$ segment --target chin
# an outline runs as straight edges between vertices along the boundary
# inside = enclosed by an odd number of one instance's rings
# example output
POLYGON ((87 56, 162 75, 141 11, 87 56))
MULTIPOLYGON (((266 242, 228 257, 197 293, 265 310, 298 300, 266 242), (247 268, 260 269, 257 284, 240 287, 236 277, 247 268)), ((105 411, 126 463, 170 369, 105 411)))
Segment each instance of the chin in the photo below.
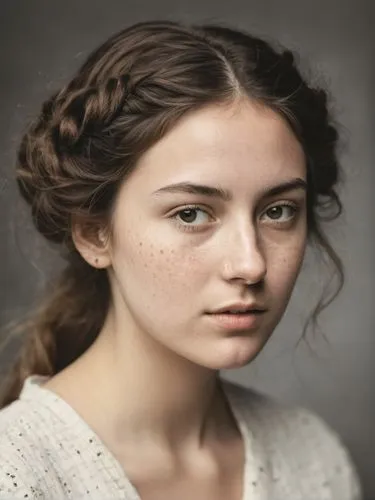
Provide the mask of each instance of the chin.
POLYGON ((266 341, 262 341, 258 338, 241 337, 231 338, 223 339, 222 341, 216 350, 212 349, 212 355, 211 359, 207 364, 211 368, 218 370, 223 370, 241 368, 252 362, 258 355, 261 351, 266 341))

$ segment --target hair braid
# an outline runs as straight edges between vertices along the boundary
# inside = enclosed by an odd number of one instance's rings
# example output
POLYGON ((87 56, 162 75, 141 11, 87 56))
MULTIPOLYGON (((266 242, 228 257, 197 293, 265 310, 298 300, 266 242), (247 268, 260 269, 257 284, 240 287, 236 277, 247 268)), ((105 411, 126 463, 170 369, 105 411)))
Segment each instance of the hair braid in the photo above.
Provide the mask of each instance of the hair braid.
MULTIPOLYGON (((186 26, 171 22, 159 21, 137 24, 114 35, 90 55, 69 84, 45 102, 38 117, 23 137, 18 153, 17 180, 21 194, 29 205, 36 228, 50 241, 61 245, 68 265, 57 282, 55 291, 47 297, 43 307, 25 327, 28 335, 19 360, 15 366, 0 406, 16 398, 27 375, 34 373, 51 375, 67 366, 91 345, 102 328, 111 300, 107 272, 94 269, 80 256, 73 243, 72 231, 75 219, 96 230, 98 223, 109 229, 116 194, 143 154, 170 130, 182 116, 206 105, 232 101, 239 97, 247 97, 271 108, 285 118, 303 147, 308 165, 308 233, 330 258, 339 279, 338 292, 343 284, 342 264, 324 235, 320 225, 321 216, 330 212, 330 219, 340 214, 341 204, 335 189, 341 173, 337 156, 338 135, 327 105, 327 94, 322 90, 311 87, 298 71, 293 52, 278 50, 262 39, 222 26, 186 26)), ((313 320, 331 299, 319 303, 313 314, 313 320)))

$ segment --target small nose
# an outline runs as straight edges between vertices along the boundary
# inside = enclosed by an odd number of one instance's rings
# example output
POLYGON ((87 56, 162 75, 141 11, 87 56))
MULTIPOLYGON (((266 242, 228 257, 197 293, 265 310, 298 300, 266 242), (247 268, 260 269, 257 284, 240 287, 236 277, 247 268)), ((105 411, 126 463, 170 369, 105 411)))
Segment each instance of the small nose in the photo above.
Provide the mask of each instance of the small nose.
POLYGON ((224 248, 223 275, 224 279, 230 281, 241 281, 248 285, 255 285, 263 281, 266 275, 267 269, 265 256, 258 237, 253 227, 247 227, 246 230, 239 230, 230 238, 231 240, 222 247, 224 248))

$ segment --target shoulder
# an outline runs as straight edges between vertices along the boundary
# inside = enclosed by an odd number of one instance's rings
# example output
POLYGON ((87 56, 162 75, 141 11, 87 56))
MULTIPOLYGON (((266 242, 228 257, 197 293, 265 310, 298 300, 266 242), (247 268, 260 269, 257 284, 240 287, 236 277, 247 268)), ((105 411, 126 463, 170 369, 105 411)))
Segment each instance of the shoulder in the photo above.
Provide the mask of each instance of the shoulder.
POLYGON ((312 489, 319 487, 332 492, 332 498, 339 498, 343 500, 356 500, 361 498, 360 483, 352 459, 338 434, 326 424, 324 420, 312 411, 302 407, 285 404, 275 399, 251 389, 230 382, 226 382, 227 393, 232 400, 234 407, 253 438, 265 452, 272 463, 273 468, 286 478, 290 474, 299 474, 307 485, 310 481, 312 489))
POLYGON ((70 406, 56 394, 40 386, 40 377, 34 376, 26 381, 19 399, 0 411, 0 500, 31 499, 47 500, 61 498, 97 498, 99 493, 117 490, 116 476, 117 466, 108 456, 103 457, 105 450, 102 442, 70 406))
MULTIPOLYGON (((32 443, 38 440, 38 429, 44 427, 45 422, 43 422, 42 413, 38 408, 26 401, 17 400, 0 411, 0 450, 9 449, 8 455, 18 454, 18 450, 24 449, 26 443, 32 443)), ((3 460, 5 455, 1 454, 1 460, 3 460)))
MULTIPOLYGON (((29 449, 33 449, 38 445, 42 446, 51 436, 51 430, 58 430, 59 424, 58 410, 53 411, 53 400, 48 407, 43 399, 43 394, 38 394, 39 389, 32 387, 27 387, 18 399, 0 411, 0 449, 9 448, 9 455, 19 454, 22 452, 27 453, 29 449), (35 397, 34 392, 35 391, 38 397, 35 397)), ((4 455, 0 455, 2 461, 4 455)))
POLYGON ((0 411, 0 500, 8 498, 44 498, 40 486, 43 475, 43 464, 40 455, 42 436, 47 430, 44 419, 39 419, 40 413, 36 407, 25 401, 18 400, 0 411))
POLYGON ((61 489, 58 471, 62 463, 59 454, 61 446, 70 444, 67 440, 70 434, 67 425, 62 417, 63 409, 54 395, 42 390, 38 386, 39 377, 35 376, 29 378, 25 383, 19 399, 15 401, 0 411, 0 500, 24 498, 45 498, 46 491, 56 494, 61 489))

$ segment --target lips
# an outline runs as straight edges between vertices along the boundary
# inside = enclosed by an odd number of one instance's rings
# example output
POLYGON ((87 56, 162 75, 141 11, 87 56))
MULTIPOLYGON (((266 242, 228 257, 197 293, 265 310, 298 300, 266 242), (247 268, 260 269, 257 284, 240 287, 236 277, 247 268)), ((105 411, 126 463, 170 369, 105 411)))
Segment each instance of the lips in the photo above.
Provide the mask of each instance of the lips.
POLYGON ((257 309, 249 309, 247 310, 242 311, 234 310, 226 310, 210 313, 211 314, 228 314, 239 315, 254 314, 262 312, 264 312, 263 310, 257 309))
POLYGON ((238 311, 234 309, 232 310, 216 311, 209 314, 255 314, 260 312, 264 312, 264 309, 247 309, 243 311, 238 311))
POLYGON ((235 313, 222 311, 222 312, 207 313, 207 317, 212 324, 221 329, 234 331, 237 330, 250 330, 257 329, 261 325, 263 316, 265 311, 259 311, 252 310, 249 312, 244 311, 235 313))
POLYGON ((261 303, 251 303, 233 303, 208 312, 208 314, 246 314, 263 312, 267 309, 261 303))

